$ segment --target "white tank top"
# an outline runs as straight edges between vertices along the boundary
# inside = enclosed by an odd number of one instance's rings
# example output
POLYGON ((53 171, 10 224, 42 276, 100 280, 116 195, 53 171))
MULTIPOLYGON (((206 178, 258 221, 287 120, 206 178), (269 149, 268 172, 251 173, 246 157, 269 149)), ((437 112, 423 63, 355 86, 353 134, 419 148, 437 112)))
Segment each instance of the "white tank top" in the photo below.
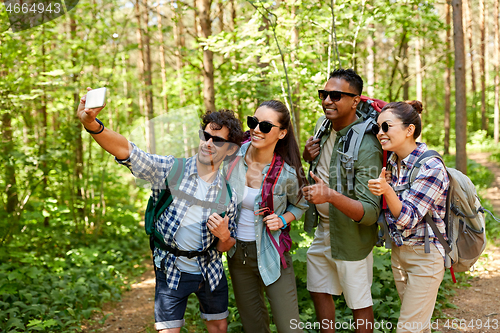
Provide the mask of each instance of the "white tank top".
POLYGON ((254 209, 255 200, 259 193, 259 189, 256 189, 245 186, 242 204, 242 208, 238 220, 237 235, 237 239, 239 240, 248 242, 256 240, 255 233, 254 218, 255 220, 254 209))

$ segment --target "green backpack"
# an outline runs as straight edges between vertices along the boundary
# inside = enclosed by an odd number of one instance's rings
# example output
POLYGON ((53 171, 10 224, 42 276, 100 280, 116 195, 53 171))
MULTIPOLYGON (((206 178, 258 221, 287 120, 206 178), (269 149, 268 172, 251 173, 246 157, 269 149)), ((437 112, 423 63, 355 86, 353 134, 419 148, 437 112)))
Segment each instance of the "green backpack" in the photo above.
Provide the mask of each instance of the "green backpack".
MULTIPOLYGON (((179 189, 183 179, 186 162, 186 158, 175 158, 172 168, 165 180, 165 188, 160 192, 158 200, 154 204, 152 195, 149 199, 145 214, 145 228, 146 234, 150 236, 150 247, 153 252, 156 247, 168 252, 175 250, 164 242, 163 237, 156 229, 156 223, 159 218, 172 202, 175 197, 192 203, 190 204, 212 209, 212 213, 216 212, 222 217, 224 217, 232 199, 232 192, 230 187, 225 178, 222 179, 226 186, 226 190, 219 190, 215 202, 210 202, 198 199, 180 190, 179 189)), ((190 251, 196 254, 186 256, 191 257, 205 253, 203 252, 190 251)), ((210 249, 216 245, 218 238, 210 247, 210 249)))

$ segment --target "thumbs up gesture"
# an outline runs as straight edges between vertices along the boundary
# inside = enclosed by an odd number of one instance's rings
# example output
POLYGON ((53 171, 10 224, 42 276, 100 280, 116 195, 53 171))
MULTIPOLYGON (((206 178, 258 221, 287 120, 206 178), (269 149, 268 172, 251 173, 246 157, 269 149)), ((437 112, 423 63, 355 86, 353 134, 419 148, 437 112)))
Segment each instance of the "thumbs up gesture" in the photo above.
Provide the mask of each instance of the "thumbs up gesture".
POLYGON ((302 189, 305 199, 310 202, 314 204, 321 204, 327 202, 329 197, 330 197, 330 193, 331 189, 323 181, 312 172, 309 172, 311 176, 316 183, 317 184, 307 186, 302 189))
POLYGON ((387 177, 388 178, 392 177, 390 172, 386 172, 386 168, 384 167, 381 172, 378 178, 376 179, 372 179, 368 181, 368 187, 372 194, 377 195, 382 195, 386 193, 390 187, 387 177))

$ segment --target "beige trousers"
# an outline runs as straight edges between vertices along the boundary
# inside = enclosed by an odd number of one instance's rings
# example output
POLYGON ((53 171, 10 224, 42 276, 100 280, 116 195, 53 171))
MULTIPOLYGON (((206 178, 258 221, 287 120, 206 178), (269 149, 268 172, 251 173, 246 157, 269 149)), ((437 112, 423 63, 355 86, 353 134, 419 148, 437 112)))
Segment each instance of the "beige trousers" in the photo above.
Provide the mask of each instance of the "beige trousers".
POLYGON ((392 268, 396 286, 402 303, 397 328, 397 333, 415 332, 424 333, 431 332, 430 323, 440 284, 443 279, 445 269, 443 257, 435 246, 431 244, 431 253, 425 253, 423 245, 408 246, 406 245, 399 247, 393 243, 391 256, 392 268))

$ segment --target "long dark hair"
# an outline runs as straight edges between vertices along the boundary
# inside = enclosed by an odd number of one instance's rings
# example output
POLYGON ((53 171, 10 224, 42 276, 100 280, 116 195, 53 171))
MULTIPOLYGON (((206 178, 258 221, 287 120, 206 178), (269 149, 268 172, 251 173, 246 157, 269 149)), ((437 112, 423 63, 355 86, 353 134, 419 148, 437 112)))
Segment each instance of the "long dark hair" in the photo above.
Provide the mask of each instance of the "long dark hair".
POLYGON ((298 145, 296 141, 289 111, 287 107, 281 102, 277 100, 269 100, 261 103, 259 107, 265 106, 271 108, 279 114, 279 123, 281 124, 281 128, 287 130, 285 137, 279 140, 276 145, 274 151, 283 158, 285 162, 295 169, 297 176, 300 189, 308 184, 300 159, 300 153, 298 145))

